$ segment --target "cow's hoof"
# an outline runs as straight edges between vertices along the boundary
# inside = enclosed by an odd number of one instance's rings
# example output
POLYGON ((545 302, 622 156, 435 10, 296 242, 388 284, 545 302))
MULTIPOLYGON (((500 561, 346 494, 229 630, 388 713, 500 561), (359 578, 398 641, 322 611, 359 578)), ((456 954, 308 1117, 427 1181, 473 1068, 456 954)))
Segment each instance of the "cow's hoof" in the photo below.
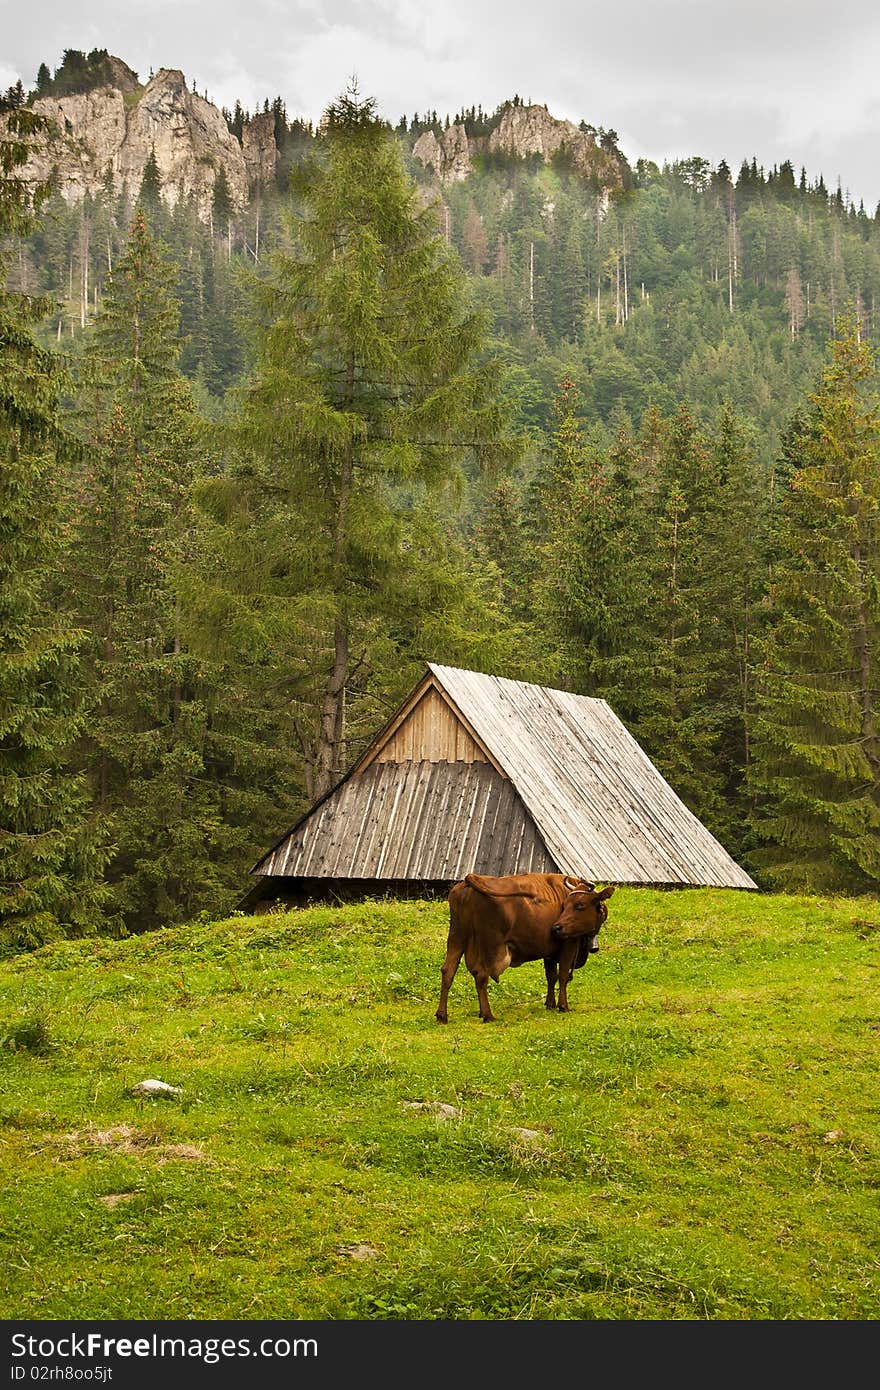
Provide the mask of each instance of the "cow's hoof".
POLYGON ((549 1000, 545 1002, 545 1008, 549 1010, 556 1010, 556 1005, 555 1001, 549 1001, 549 1000))
POLYGON ((489 1015, 487 1016, 481 1016, 481 1021, 484 1023, 489 1023, 497 1021, 494 1015, 489 1015))
POLYGON ((448 1016, 444 1013, 437 1012, 435 1015, 436 1020, 440 1023, 446 1024, 448 1021, 448 1016))
POLYGON ((561 1004, 557 1006, 559 1012, 569 1012, 570 1010, 569 1006, 561 1004))

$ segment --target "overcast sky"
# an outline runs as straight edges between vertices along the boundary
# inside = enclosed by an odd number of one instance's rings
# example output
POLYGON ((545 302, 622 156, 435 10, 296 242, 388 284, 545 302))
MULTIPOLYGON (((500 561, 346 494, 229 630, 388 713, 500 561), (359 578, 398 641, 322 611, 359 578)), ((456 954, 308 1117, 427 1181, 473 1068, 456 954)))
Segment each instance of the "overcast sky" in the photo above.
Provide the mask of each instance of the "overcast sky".
POLYGON ((768 168, 786 158, 842 188, 873 212, 880 198, 880 5, 874 0, 550 0, 274 0, 43 0, 29 6, 17 0, 0 0, 0 87, 18 78, 32 86, 40 61, 55 69, 65 48, 108 48, 147 79, 151 68, 178 67, 218 104, 253 106, 281 93, 290 114, 316 119, 353 73, 389 120, 434 107, 441 115, 478 103, 490 111, 513 94, 545 104, 556 115, 617 129, 623 151, 633 163, 640 155, 659 162, 700 153, 715 163, 724 156, 734 169, 753 155, 768 168))

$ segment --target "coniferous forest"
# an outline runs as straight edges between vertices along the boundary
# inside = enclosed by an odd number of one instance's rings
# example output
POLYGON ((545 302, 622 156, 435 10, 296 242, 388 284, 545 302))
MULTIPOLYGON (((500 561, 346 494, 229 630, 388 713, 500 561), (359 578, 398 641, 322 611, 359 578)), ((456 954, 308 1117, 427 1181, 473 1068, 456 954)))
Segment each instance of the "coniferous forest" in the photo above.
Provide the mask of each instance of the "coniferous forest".
MULTIPOLYGON (((68 204, 48 186, 34 200, 18 175, 40 123, 21 90, 6 95, 0 165, 0 948, 17 951, 66 934, 135 932, 233 908, 252 862, 293 819, 334 784, 431 659, 606 698, 677 792, 763 887, 873 894, 880 891, 880 384, 874 349, 880 330, 880 219, 792 165, 638 164, 610 199, 565 159, 478 158, 475 173, 438 191, 410 149, 436 113, 388 124, 351 89, 331 104, 317 132, 273 103, 279 177, 238 209, 220 177, 208 219, 183 198, 168 206, 154 160, 139 187, 68 204)), ((237 107, 226 119, 238 139, 250 115, 237 107)), ((475 110, 460 116, 476 130, 490 119, 475 110)))

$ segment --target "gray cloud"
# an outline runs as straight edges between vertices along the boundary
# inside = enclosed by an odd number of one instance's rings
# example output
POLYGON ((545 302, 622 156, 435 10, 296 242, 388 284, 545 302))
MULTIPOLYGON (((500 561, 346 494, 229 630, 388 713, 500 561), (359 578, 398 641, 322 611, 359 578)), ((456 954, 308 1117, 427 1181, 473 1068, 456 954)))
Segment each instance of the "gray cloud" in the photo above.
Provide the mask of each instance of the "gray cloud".
POLYGON ((6 19, 0 72, 15 72, 30 84, 41 60, 56 66, 65 47, 109 47, 146 77, 151 67, 178 66, 219 104, 252 106, 281 93, 291 113, 315 118, 355 72, 389 119, 434 107, 442 114, 476 103, 489 110, 514 93, 546 104, 556 114, 616 128, 629 157, 672 158, 697 153, 735 165, 754 154, 766 167, 787 157, 834 186, 836 179, 873 210, 880 196, 880 99, 880 13, 872 0, 785 0, 627 0, 544 0, 544 4, 462 0, 249 0, 129 0, 125 7, 105 0, 42 0, 37 18, 20 6, 6 19))

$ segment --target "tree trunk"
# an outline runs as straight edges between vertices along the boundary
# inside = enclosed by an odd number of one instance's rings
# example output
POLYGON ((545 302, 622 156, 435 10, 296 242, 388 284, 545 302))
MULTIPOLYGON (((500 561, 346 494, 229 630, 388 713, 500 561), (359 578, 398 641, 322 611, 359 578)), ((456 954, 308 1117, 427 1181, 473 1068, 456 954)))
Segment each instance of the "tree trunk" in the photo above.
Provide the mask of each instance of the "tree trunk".
MULTIPOLYGON (((319 799, 331 789, 342 769, 345 743, 345 690, 350 656, 348 616, 343 607, 345 551, 348 509, 353 485, 354 461, 350 447, 345 453, 340 471, 334 540, 334 563, 333 584, 337 605, 334 627, 334 652, 330 676, 324 693, 314 766, 314 796, 319 799)), ((346 375, 345 402, 350 404, 354 389, 355 362, 352 354, 347 362, 346 375)))

